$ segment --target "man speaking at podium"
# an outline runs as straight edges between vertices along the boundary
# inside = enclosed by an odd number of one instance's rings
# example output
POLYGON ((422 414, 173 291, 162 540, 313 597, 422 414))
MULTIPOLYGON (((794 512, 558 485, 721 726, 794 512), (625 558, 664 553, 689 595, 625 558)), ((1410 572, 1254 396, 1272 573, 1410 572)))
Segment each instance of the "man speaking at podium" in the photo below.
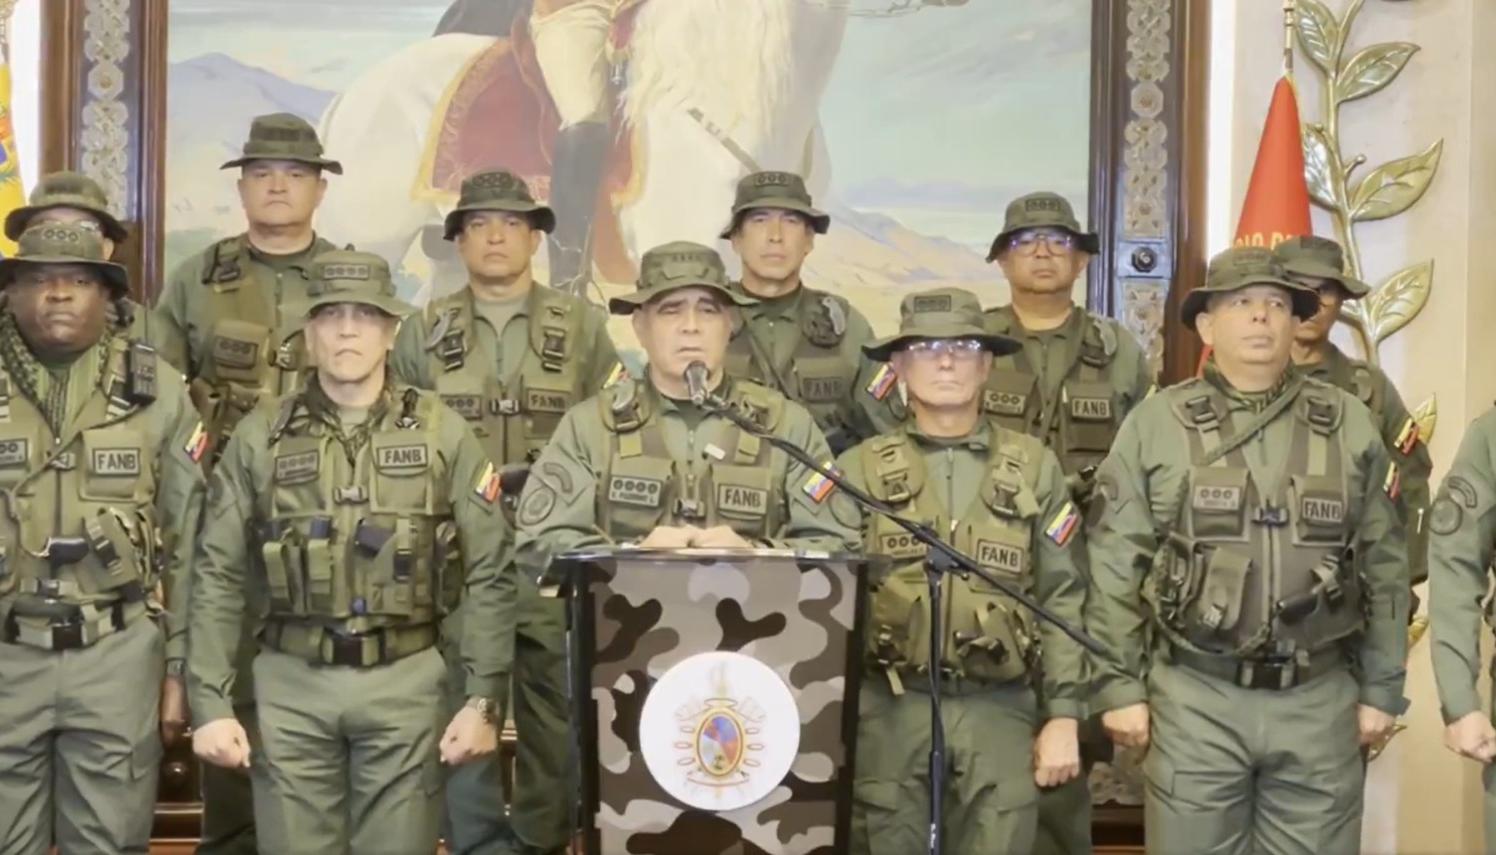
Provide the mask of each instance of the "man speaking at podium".
POLYGON ((612 313, 630 315, 638 339, 649 360, 643 379, 622 382, 568 411, 532 469, 517 512, 519 563, 525 572, 540 573, 555 555, 579 548, 616 544, 658 548, 714 548, 788 547, 838 551, 856 549, 859 511, 824 479, 693 399, 686 369, 696 374, 697 394, 707 393, 749 413, 754 422, 828 463, 832 457, 825 439, 804 407, 763 386, 724 376, 723 365, 729 339, 741 320, 737 309, 754 301, 730 290, 722 262, 715 250, 691 242, 673 242, 645 253, 635 293, 610 299, 612 313))

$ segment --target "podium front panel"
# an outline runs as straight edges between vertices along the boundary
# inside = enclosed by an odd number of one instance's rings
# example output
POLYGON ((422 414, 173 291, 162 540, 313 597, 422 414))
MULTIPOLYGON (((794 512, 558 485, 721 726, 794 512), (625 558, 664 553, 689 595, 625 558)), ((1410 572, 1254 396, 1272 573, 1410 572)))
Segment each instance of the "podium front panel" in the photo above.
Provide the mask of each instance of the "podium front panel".
POLYGON ((844 850, 849 822, 863 587, 860 559, 799 557, 779 552, 704 555, 618 552, 576 565, 572 573, 574 698, 587 699, 580 711, 584 816, 590 852, 710 855, 714 853, 831 853, 844 850))

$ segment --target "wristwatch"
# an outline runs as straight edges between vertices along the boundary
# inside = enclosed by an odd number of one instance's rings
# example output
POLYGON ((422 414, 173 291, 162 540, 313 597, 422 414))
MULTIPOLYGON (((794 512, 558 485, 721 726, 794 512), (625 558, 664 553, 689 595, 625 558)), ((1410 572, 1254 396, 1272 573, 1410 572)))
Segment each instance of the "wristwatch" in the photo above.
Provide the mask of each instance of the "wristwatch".
POLYGON ((472 696, 467 699, 465 706, 475 710, 480 714, 485 722, 489 724, 496 724, 495 703, 491 698, 482 696, 472 696))
POLYGON ((185 676, 186 662, 182 659, 172 659, 165 662, 165 676, 172 677, 180 678, 185 676))

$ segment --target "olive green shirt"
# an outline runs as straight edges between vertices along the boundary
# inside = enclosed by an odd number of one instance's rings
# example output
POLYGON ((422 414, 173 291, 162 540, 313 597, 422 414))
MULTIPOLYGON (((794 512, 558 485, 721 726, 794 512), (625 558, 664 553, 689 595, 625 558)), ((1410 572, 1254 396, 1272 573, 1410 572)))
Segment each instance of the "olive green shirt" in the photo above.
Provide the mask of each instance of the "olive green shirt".
POLYGON ((1429 517, 1429 612, 1432 641, 1432 660, 1444 721, 1451 722, 1483 707, 1476 686, 1481 672, 1480 629, 1483 614, 1482 601, 1490 589, 1492 560, 1496 557, 1496 410, 1486 412, 1470 425, 1437 493, 1429 517))
MULTIPOLYGON (((578 549, 615 545, 614 539, 599 526, 597 486, 612 448, 612 432, 605 426, 596 396, 568 411, 532 470, 520 502, 517 554, 523 573, 539 577, 555 555, 578 549), (532 512, 539 507, 549 508, 543 515, 532 512)), ((818 503, 802 488, 811 475, 805 467, 776 449, 767 463, 779 483, 787 512, 780 516, 787 521, 779 533, 768 539, 768 546, 838 552, 856 550, 860 541, 856 508, 844 497, 833 493, 818 503)), ((707 447, 733 426, 723 417, 712 413, 690 423, 676 402, 658 393, 649 381, 625 381, 637 387, 637 394, 650 396, 650 420, 660 420, 669 457, 682 461, 707 455, 707 447)), ((832 458, 825 440, 806 409, 787 400, 774 433, 808 452, 815 459, 829 462, 832 458)), ((602 394, 619 394, 621 387, 602 394)))
MULTIPOLYGON (((121 422, 124 426, 136 425, 147 443, 153 443, 156 488, 153 503, 163 540, 165 560, 161 578, 164 596, 167 660, 185 660, 187 653, 187 625, 190 596, 190 570, 205 488, 201 467, 190 456, 189 447, 200 422, 181 378, 163 366, 157 366, 155 400, 130 412, 121 422)), ((114 373, 101 371, 109 355, 103 347, 90 348, 60 369, 66 372, 67 417, 61 434, 51 431, 53 443, 66 437, 81 451, 81 431, 103 425, 77 422, 78 415, 97 396, 104 396, 114 373)), ((72 537, 84 534, 75 515, 55 536, 72 537)), ((50 508, 29 507, 25 498, 18 500, 19 512, 51 514, 50 508)), ((49 369, 39 366, 41 393, 52 380, 49 369)), ((11 381, 11 395, 20 394, 15 381, 11 381)), ((65 510, 58 513, 59 519, 69 517, 65 510)))
MULTIPOLYGON (((1308 387, 1321 394, 1340 396, 1340 433, 1349 499, 1347 517, 1354 532, 1351 542, 1363 582, 1367 623, 1357 648, 1360 702, 1395 715, 1403 712, 1408 594, 1406 540, 1396 505, 1384 489, 1392 463, 1370 414, 1355 398, 1327 384, 1300 378, 1293 368, 1270 394, 1242 395, 1211 367, 1204 378, 1191 380, 1146 400, 1127 418, 1097 476, 1097 493, 1088 520, 1091 589, 1086 608, 1087 628, 1109 651, 1109 658, 1098 658, 1094 711, 1100 712, 1146 701, 1145 674, 1149 657, 1149 617, 1141 594, 1155 556, 1164 544, 1163 536, 1175 528, 1192 468, 1189 431, 1174 412, 1174 393, 1211 383, 1227 397, 1229 412, 1222 418, 1240 430, 1280 394, 1300 394, 1308 387)), ((1290 405, 1240 447, 1257 484, 1274 484, 1291 447, 1295 416, 1290 405)))
MULTIPOLYGON (((754 354, 754 361, 762 377, 759 382, 796 401, 802 401, 794 361, 803 336, 803 320, 808 313, 824 311, 820 302, 831 295, 801 285, 787 295, 765 300, 760 297, 757 305, 740 308, 745 323, 733 338, 746 340, 754 354)), ((858 441, 895 428, 901 423, 906 413, 895 390, 887 393, 881 401, 868 390, 882 364, 868 359, 861 347, 875 338, 869 322, 857 308, 845 303, 845 331, 836 347, 825 349, 851 370, 852 380, 845 399, 816 418, 823 430, 838 421, 849 431, 848 447, 858 441)), ((750 296, 739 281, 731 284, 736 292, 750 296)))
MULTIPOLYGON (((169 278, 157 302, 149 322, 151 342, 163 356, 185 374, 190 382, 202 374, 204 365, 211 357, 213 327, 218 318, 211 316, 209 298, 213 285, 202 280, 213 257, 213 247, 178 264, 169 278)), ((315 236, 312 244, 301 252, 273 256, 250 247, 246 253, 248 264, 244 274, 270 287, 264 287, 265 316, 281 319, 284 311, 298 311, 296 304, 306 299, 306 288, 310 280, 311 261, 318 254, 339 248, 323 238, 315 236)))
MULTIPOLYGON (((190 618, 189 697, 196 726, 232 715, 230 688, 234 682, 235 656, 245 615, 243 591, 247 575, 254 574, 257 588, 268 587, 258 557, 263 498, 273 487, 274 462, 270 449, 270 433, 281 406, 279 401, 264 402, 240 422, 212 476, 210 493, 193 568, 192 612, 190 618)), ((462 610, 473 618, 462 621, 461 647, 467 695, 493 698, 503 708, 513 655, 516 581, 510 570, 512 539, 497 502, 486 502, 475 490, 491 465, 467 423, 448 408, 437 407, 436 444, 448 475, 444 486, 458 529, 459 544, 466 566, 462 610)), ((383 418, 393 421, 400 408, 392 402, 383 418)), ((398 386, 390 391, 390 401, 398 400, 404 389, 398 386)))
MULTIPOLYGON (((1131 332, 1113 319, 1098 316, 1075 306, 1066 321, 1055 329, 1031 331, 1024 327, 1010 304, 985 311, 988 329, 1020 340, 1022 353, 994 359, 993 373, 1021 368, 1036 374, 1036 392, 1040 398, 1037 410, 1041 423, 1032 425, 1028 432, 1054 447, 1054 434, 1058 429, 1064 382, 1078 372, 1081 365, 1081 347, 1088 328, 1098 323, 1110 331, 1116 347, 1104 372, 1112 393, 1115 423, 1120 425, 1127 414, 1146 398, 1154 385, 1154 377, 1147 356, 1131 332)), ((1071 461, 1060 459, 1068 474, 1073 474, 1071 461)))
MULTIPOLYGON (((1058 460, 1050 450, 1044 449, 1033 491, 1040 510, 1032 520, 1029 556, 1034 556, 1029 591, 1043 605, 1078 629, 1082 623, 1087 584, 1084 568, 1085 544, 1080 526, 1062 545, 1044 535, 1045 523, 1064 513, 1071 496, 1058 460)), ((926 490, 935 490, 942 508, 970 509, 991 467, 991 448, 995 431, 1003 430, 982 420, 972 433, 961 439, 928 437, 910 420, 903 429, 923 456, 926 490)), ((1044 713, 1047 718, 1066 717, 1081 718, 1086 715, 1086 675, 1085 652, 1075 641, 1047 621, 1036 619, 1040 640, 1044 713)), ((836 463, 854 487, 867 489, 863 444, 843 453, 836 463)), ((939 532, 947 538, 951 532, 939 532)))
POLYGON ((1317 363, 1300 365, 1299 369, 1311 377, 1327 382, 1352 394, 1370 408, 1389 454, 1399 467, 1401 486, 1398 504, 1408 536, 1410 584, 1417 584, 1427 579, 1427 520, 1430 498, 1431 457, 1426 444, 1417 434, 1417 426, 1395 386, 1380 368, 1349 357, 1331 342, 1325 359, 1317 363))
MULTIPOLYGON (((542 286, 534 285, 500 331, 495 328, 469 287, 460 292, 467 299, 473 322, 467 333, 466 365, 489 366, 497 378, 507 381, 522 366, 526 352, 531 346, 529 325, 536 312, 542 286)), ((435 389, 437 379, 445 369, 444 362, 427 346, 433 320, 417 314, 401 324, 390 362, 401 382, 427 389, 435 389)), ((578 299, 572 310, 582 313, 578 340, 567 344, 580 355, 579 377, 587 378, 587 389, 593 393, 601 389, 619 362, 617 351, 606 329, 606 316, 578 299)))

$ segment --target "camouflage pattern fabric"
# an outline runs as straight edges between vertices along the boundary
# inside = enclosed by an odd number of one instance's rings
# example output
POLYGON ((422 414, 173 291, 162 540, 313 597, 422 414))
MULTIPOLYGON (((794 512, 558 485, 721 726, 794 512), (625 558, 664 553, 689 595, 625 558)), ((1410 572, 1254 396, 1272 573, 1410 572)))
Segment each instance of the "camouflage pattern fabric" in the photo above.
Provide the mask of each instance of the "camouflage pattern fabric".
POLYGON ((588 688, 573 695, 590 697, 593 715, 579 714, 586 798, 581 825, 588 839, 587 852, 803 855, 846 851, 848 815, 837 810, 850 804, 849 735, 857 719, 857 669, 847 670, 852 654, 861 649, 859 609, 863 586, 847 560, 779 550, 757 552, 723 560, 718 553, 623 551, 577 567, 588 581, 573 599, 573 614, 586 616, 572 636, 574 661, 591 661, 588 688), (645 699, 660 675, 691 655, 712 650, 743 652, 774 670, 796 693, 801 723, 800 750, 785 780, 760 801, 736 810, 715 812, 685 807, 669 795, 651 775, 640 752, 639 723, 645 699))

